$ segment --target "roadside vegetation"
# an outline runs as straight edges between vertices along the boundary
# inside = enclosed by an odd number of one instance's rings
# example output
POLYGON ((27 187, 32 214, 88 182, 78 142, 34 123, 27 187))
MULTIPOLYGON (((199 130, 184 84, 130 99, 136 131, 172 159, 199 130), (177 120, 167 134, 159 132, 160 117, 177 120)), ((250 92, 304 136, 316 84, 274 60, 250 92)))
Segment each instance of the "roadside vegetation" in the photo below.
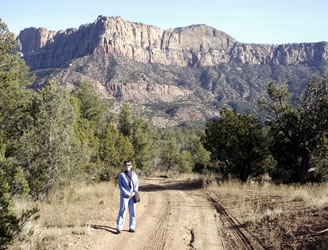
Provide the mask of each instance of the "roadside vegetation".
POLYGON ((234 221, 241 229, 245 229, 265 249, 326 249, 328 244, 328 239, 327 235, 328 227, 328 191, 328 187, 327 183, 317 184, 296 185, 286 184, 277 185, 264 181, 260 183, 251 181, 243 182, 235 180, 229 180, 224 182, 212 182, 207 186, 205 190, 210 197, 227 211, 234 221))
MULTIPOLYGON (((24 62, 16 52, 16 42, 4 23, 0 21, 0 248, 6 248, 18 238, 32 239, 39 245, 38 237, 44 239, 48 230, 66 230, 77 233, 85 233, 88 229, 84 214, 90 208, 80 205, 87 200, 92 207, 100 203, 99 198, 105 196, 110 200, 102 200, 111 209, 112 205, 110 197, 114 196, 116 188, 113 183, 122 169, 122 162, 128 158, 132 161, 139 176, 153 175, 155 171, 160 171, 166 175, 173 173, 212 173, 221 181, 232 179, 240 180, 242 185, 251 180, 261 182, 265 175, 276 184, 314 185, 297 187, 299 194, 277 196, 307 203, 312 199, 306 197, 321 197, 311 203, 326 207, 326 196, 322 195, 320 190, 326 190, 326 186, 313 183, 327 182, 328 178, 327 156, 328 150, 327 134, 328 128, 328 80, 326 76, 308 81, 308 86, 299 98, 291 98, 286 84, 269 83, 266 97, 259 101, 260 114, 241 115, 235 110, 222 109, 220 118, 208 121, 205 130, 188 128, 160 129, 153 127, 146 118, 132 113, 128 105, 123 105, 118 115, 109 115, 110 104, 98 96, 89 82, 82 82, 70 92, 55 82, 49 82, 41 89, 31 89, 34 80, 24 62), (39 227, 28 228, 31 221, 37 222, 39 227), (72 217, 57 217, 61 213, 72 217), (81 206, 78 213, 71 212, 81 206)), ((245 225, 259 225, 267 216, 280 217, 286 207, 278 207, 261 210, 256 208, 243 219, 245 225)), ((261 191, 254 194, 261 196, 261 191)), ((271 186, 271 192, 276 189, 271 186)))
POLYGON ((84 183, 73 183, 60 190, 56 190, 41 201, 32 201, 24 199, 15 200, 16 206, 14 210, 17 214, 30 209, 36 205, 39 208, 38 217, 28 222, 14 245, 23 249, 69 248, 73 242, 67 241, 67 236, 72 235, 82 236, 89 235, 91 231, 104 221, 115 221, 119 206, 119 191, 116 183, 112 182, 103 182, 91 185, 84 183))

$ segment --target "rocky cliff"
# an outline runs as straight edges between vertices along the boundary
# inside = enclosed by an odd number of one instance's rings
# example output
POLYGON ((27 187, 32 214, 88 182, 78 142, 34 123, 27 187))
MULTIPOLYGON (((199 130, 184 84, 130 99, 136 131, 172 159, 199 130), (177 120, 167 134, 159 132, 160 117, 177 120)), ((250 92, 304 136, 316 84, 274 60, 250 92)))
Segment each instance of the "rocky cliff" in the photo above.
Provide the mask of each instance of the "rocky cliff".
POLYGON ((149 117, 155 125, 163 127, 185 124, 200 124, 218 114, 223 107, 234 108, 243 113, 254 112, 257 108, 257 103, 265 94, 268 82, 274 81, 287 83, 291 92, 297 96, 301 92, 309 78, 328 74, 328 42, 274 45, 242 44, 227 34, 205 25, 194 25, 183 28, 165 30, 152 26, 124 21, 121 17, 107 17, 99 16, 94 23, 83 25, 76 29, 68 29, 64 31, 52 31, 42 28, 29 28, 21 31, 18 38, 21 54, 36 75, 35 89, 41 86, 50 80, 55 80, 70 90, 80 82, 86 80, 92 83, 97 93, 104 99, 111 100, 111 112, 117 112, 122 103, 128 103, 134 111, 149 117))
POLYGON ((109 17, 99 16, 94 23, 83 25, 76 29, 68 29, 64 31, 49 31, 44 28, 32 28, 24 29, 17 38, 21 45, 20 49, 27 63, 33 69, 64 67, 72 59, 91 54, 118 54, 139 62, 148 63, 159 63, 164 65, 187 66, 212 66, 223 63, 274 65, 311 65, 320 63, 328 60, 328 42, 274 45, 244 44, 239 42, 225 33, 205 25, 193 25, 188 27, 165 30, 152 26, 124 21, 121 17, 109 17))

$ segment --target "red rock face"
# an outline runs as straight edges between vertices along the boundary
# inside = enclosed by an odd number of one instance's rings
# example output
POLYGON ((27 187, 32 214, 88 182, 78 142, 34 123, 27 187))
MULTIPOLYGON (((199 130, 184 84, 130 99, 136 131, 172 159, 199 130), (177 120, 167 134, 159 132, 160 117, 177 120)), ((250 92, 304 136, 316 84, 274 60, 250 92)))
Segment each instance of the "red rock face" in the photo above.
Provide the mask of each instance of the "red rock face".
POLYGON ((25 60, 32 70, 43 68, 63 67, 72 59, 91 54, 108 54, 115 53, 143 63, 159 63, 165 65, 188 66, 211 66, 225 62, 231 62, 243 64, 279 64, 284 65, 311 64, 328 60, 328 42, 300 44, 272 45, 244 44, 239 42, 225 33, 204 25, 194 25, 183 28, 164 30, 153 26, 125 21, 120 17, 107 17, 99 16, 94 23, 83 25, 78 29, 68 29, 64 31, 49 31, 43 28, 29 28, 22 31, 18 37, 25 60))

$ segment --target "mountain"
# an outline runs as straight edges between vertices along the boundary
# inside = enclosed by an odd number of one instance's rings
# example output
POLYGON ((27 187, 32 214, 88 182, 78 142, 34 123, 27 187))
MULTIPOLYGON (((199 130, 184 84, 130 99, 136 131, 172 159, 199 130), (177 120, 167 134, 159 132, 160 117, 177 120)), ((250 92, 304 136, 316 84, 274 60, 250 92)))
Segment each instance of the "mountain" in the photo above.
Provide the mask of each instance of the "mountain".
POLYGON ((56 80, 71 90, 80 80, 88 80, 93 83, 96 90, 103 98, 111 100, 113 113, 121 103, 129 103, 134 110, 150 117, 155 125, 163 127, 180 125, 184 123, 198 123, 218 115, 221 107, 233 107, 244 113, 256 109, 256 103, 265 93, 268 81, 287 82, 291 91, 296 95, 301 92, 309 78, 327 74, 328 70, 328 42, 270 45, 241 43, 227 34, 206 25, 192 25, 187 27, 164 30, 154 26, 124 21, 121 17, 109 17, 99 16, 94 23, 82 25, 77 29, 68 29, 64 31, 50 31, 44 28, 30 28, 22 30, 17 38, 20 52, 28 65, 37 77, 34 87, 41 86, 50 79, 56 80))

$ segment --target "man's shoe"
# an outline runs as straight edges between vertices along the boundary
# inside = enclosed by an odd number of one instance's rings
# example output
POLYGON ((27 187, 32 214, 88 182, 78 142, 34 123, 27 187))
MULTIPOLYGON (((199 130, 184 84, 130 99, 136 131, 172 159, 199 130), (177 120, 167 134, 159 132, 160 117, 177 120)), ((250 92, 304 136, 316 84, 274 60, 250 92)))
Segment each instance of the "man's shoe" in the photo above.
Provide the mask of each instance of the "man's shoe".
POLYGON ((129 229, 129 232, 134 233, 136 231, 133 229, 129 229))
POLYGON ((117 234, 120 234, 121 232, 121 231, 117 229, 117 234))

